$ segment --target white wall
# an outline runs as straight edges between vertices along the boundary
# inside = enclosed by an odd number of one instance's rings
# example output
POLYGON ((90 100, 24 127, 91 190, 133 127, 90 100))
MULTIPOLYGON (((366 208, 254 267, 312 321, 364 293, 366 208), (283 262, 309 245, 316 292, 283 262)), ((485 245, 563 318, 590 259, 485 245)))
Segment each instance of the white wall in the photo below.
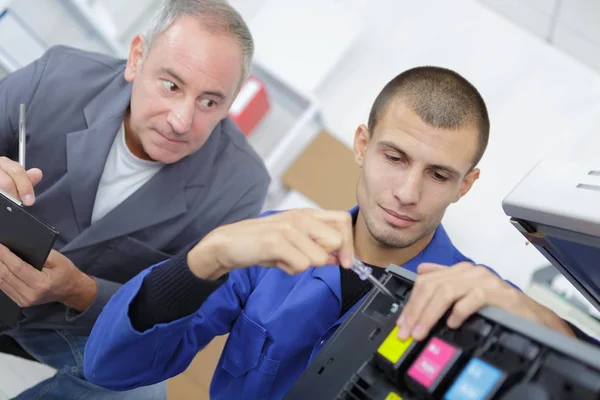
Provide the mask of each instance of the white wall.
MULTIPOLYGON (((532 270, 548 262, 532 247, 525 245, 525 240, 509 222, 501 207, 501 200, 542 156, 570 156, 582 137, 600 130, 600 76, 579 62, 514 24, 480 3, 472 0, 457 0, 450 2, 442 0, 401 1, 397 0, 349 0, 344 4, 357 8, 364 19, 363 34, 316 94, 322 105, 326 124, 341 140, 350 145, 356 125, 366 122, 370 106, 376 95, 386 82, 401 71, 417 65, 432 64, 453 68, 473 82, 481 91, 488 105, 492 124, 492 129, 488 151, 481 164, 481 179, 464 199, 450 208, 443 221, 459 249, 477 261, 491 266, 523 288, 528 283, 532 270)), ((251 20, 254 9, 244 15, 251 20)), ((234 1, 234 5, 242 4, 243 0, 234 1)), ((309 22, 299 21, 309 27, 309 22)))
POLYGON ((484 4, 506 16, 510 20, 550 42, 558 48, 575 57, 594 68, 600 71, 600 2, 595 0, 479 0, 484 4))

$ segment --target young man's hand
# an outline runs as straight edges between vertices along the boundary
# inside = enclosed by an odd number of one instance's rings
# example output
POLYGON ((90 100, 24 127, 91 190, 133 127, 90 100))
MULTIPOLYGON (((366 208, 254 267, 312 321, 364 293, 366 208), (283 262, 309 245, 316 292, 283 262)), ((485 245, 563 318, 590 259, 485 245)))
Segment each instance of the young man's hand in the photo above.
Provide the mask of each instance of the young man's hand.
POLYGON ((399 329, 398 337, 403 340, 411 336, 416 340, 422 340, 426 338, 433 327, 448 310, 452 309, 446 324, 451 328, 457 328, 470 316, 483 307, 489 305, 496 306, 531 321, 543 324, 557 331, 567 335, 574 336, 573 332, 565 322, 552 311, 538 303, 503 280, 487 268, 464 262, 450 267, 425 263, 418 266, 418 275, 409 299, 402 312, 397 322, 399 329))
POLYGON ((220 227, 211 232, 188 253, 187 260, 192 271, 198 276, 205 279, 216 279, 233 269, 259 265, 265 267, 277 267, 290 274, 298 274, 312 267, 334 264, 340 264, 348 269, 352 266, 354 254, 352 232, 352 222, 350 214, 344 211, 327 211, 312 209, 298 209, 275 214, 267 217, 248 220, 220 227))

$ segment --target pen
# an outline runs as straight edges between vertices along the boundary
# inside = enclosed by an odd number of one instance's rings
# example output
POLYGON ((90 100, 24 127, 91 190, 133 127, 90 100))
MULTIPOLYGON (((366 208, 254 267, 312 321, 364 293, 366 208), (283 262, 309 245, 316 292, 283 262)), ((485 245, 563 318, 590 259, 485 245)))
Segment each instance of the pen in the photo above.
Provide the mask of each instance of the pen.
POLYGON ((25 169, 25 161, 26 155, 25 151, 26 143, 26 108, 25 104, 20 104, 19 113, 19 135, 18 139, 19 149, 19 164, 25 169))
POLYGON ((377 289, 395 301, 397 300, 390 290, 385 287, 379 280, 372 275, 372 269, 364 264, 359 259, 355 257, 352 269, 355 272, 359 275, 360 279, 364 280, 366 279, 370 281, 377 289))

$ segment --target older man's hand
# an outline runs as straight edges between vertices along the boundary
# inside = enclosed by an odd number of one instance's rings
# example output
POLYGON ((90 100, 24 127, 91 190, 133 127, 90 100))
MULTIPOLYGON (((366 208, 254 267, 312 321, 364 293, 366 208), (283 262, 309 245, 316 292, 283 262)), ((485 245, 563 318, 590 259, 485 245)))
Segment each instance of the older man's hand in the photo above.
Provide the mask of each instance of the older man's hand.
POLYGON ((21 307, 26 307, 54 302, 60 302, 78 311, 84 311, 91 304, 97 293, 97 285, 95 280, 80 271, 67 257, 56 251, 52 250, 41 272, 23 261, 3 245, 0 245, 0 289, 21 307))

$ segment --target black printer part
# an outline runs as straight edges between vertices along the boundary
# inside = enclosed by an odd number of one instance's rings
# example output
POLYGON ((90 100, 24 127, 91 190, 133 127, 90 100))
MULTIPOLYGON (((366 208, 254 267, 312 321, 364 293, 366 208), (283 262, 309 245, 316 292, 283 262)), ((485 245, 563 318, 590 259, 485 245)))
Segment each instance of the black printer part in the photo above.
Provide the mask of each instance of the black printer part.
POLYGON ((483 360, 502 369, 502 370, 511 375, 524 375, 533 364, 540 352, 540 347, 535 342, 516 333, 505 332, 501 332, 498 336, 493 338, 483 350, 479 356, 483 360))
POLYGON ((365 400, 510 400, 514 399, 551 400, 600 400, 600 349, 554 332, 547 328, 521 319, 496 308, 486 308, 471 317, 457 329, 450 329, 445 323, 447 315, 439 321, 424 341, 398 340, 396 320, 410 294, 415 275, 398 267, 391 266, 383 282, 399 298, 395 309, 390 298, 373 290, 364 302, 340 327, 288 393, 285 400, 316 399, 365 400))
POLYGON ((569 399, 586 400, 596 400, 600 398, 600 373, 578 362, 558 354, 554 353, 548 355, 544 360, 533 380, 537 384, 547 389, 552 396, 552 400, 565 400, 569 399))
POLYGON ((511 388, 511 389, 500 398, 500 400, 553 400, 556 398, 550 396, 548 392, 544 387, 537 384, 531 383, 520 383, 511 388))
POLYGON ((396 298, 396 301, 378 291, 372 298, 368 299, 362 313, 381 323, 386 323, 390 318, 390 316, 398 314, 398 310, 402 308, 408 298, 412 285, 411 283, 391 276, 383 282, 385 287, 393 293, 396 298))
POLYGON ((458 346, 463 349, 468 349, 472 350, 482 345, 489 337, 493 330, 493 325, 484 319, 477 316, 473 316, 456 329, 452 329, 443 324, 441 325, 439 336, 445 340, 458 346))

